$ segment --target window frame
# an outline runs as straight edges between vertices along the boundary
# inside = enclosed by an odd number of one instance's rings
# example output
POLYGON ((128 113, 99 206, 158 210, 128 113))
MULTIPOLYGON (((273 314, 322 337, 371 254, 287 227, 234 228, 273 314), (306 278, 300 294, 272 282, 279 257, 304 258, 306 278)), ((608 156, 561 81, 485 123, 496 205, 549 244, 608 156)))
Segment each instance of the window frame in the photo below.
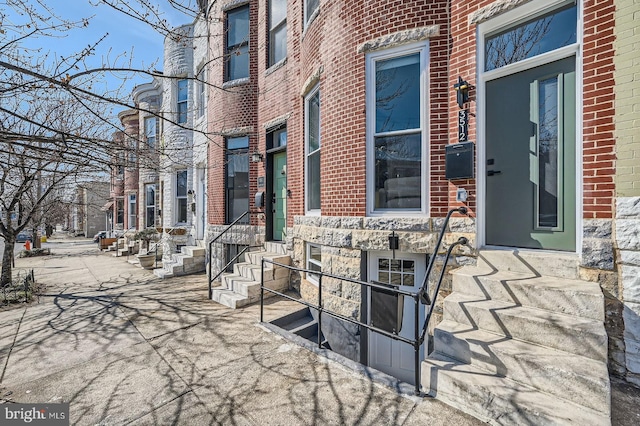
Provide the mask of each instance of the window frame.
POLYGON ((181 124, 187 123, 188 119, 188 110, 189 88, 188 79, 182 78, 177 80, 176 85, 176 123, 181 124), (181 98, 181 84, 185 84, 184 91, 185 95, 184 98, 181 98))
POLYGON ((145 199, 145 228, 152 227, 156 226, 156 184, 145 184, 145 194, 144 192, 145 199), (153 191, 152 203, 150 205, 149 189, 152 189, 153 191), (150 209, 152 211, 152 215, 153 219, 152 223, 149 223, 149 213, 150 209))
POLYGON ((268 68, 287 58, 287 9, 287 0, 269 0, 269 20, 268 35, 269 47, 267 51, 268 53, 268 68), (284 29, 284 38, 285 48, 283 58, 276 58, 275 49, 276 44, 274 41, 275 36, 279 31, 284 29), (283 19, 275 24, 272 20, 273 15, 272 6, 276 1, 284 3, 285 9, 285 13, 283 19))
MULTIPOLYGON (((318 272, 322 273, 322 246, 318 244, 307 242, 306 247, 305 269, 312 270, 311 266, 316 266, 320 269, 318 272), (320 261, 313 259, 311 255, 311 249, 318 249, 320 253, 320 261)), ((319 280, 318 276, 310 272, 306 272, 306 280, 315 285, 319 285, 319 280)))
MULTIPOLYGON (((306 215, 321 215, 321 207, 316 209, 308 207, 310 202, 309 193, 310 180, 309 160, 312 155, 317 154, 321 157, 321 134, 322 129, 321 118, 321 108, 320 85, 318 84, 304 97, 304 110, 305 114, 304 119, 305 144, 304 149, 305 154, 304 165, 304 188, 305 198, 304 203, 306 215), (309 152, 309 107, 310 100, 318 94, 319 103, 318 124, 318 148, 312 152, 309 152)), ((322 180, 321 165, 321 158, 320 158, 319 172, 320 188, 319 200, 321 206, 321 184, 322 180)))
POLYGON ((249 78, 250 74, 250 42, 251 24, 249 23, 246 38, 239 43, 232 45, 229 44, 230 15, 243 9, 246 9, 250 20, 250 9, 249 4, 244 4, 236 8, 230 9, 225 12, 225 33, 224 58, 225 56, 224 65, 224 82, 227 82, 249 78), (247 65, 246 76, 231 76, 231 68, 230 64, 233 52, 243 48, 246 47, 247 61, 247 65))
POLYGON ((313 10, 309 10, 309 0, 303 0, 303 21, 304 29, 306 29, 314 19, 317 14, 320 7, 320 0, 316 0, 316 5, 313 10))
POLYGON ((136 193, 130 193, 127 198, 128 204, 128 229, 136 227, 137 211, 137 197, 136 193))
POLYGON ((197 115, 199 119, 205 115, 206 99, 206 75, 207 77, 206 67, 203 66, 198 72, 196 77, 197 85, 196 83, 197 91, 197 115))
POLYGON ((175 207, 176 205, 175 215, 174 215, 176 223, 180 224, 184 224, 188 223, 188 208, 187 204, 188 188, 188 169, 181 169, 176 171, 174 175, 175 177, 176 190, 175 193, 175 207), (179 193, 179 174, 185 173, 185 191, 183 195, 179 193), (181 213, 181 205, 184 202, 185 209, 185 215, 184 220, 182 220, 181 213))
POLYGON ((123 225, 124 225, 124 199, 119 197, 116 201, 116 224, 123 225))
POLYGON ((158 121, 157 117, 153 116, 149 116, 144 118, 144 130, 146 147, 151 150, 155 150, 157 146, 158 132, 158 121), (151 138, 150 135, 148 123, 150 123, 153 122, 153 135, 151 138))
MULTIPOLYGON (((249 149, 250 139, 249 135, 242 135, 238 136, 230 137, 225 138, 225 168, 224 172, 225 212, 225 223, 229 224, 238 218, 233 216, 231 206, 231 198, 229 194, 230 187, 229 186, 229 165, 233 158, 242 156, 246 157, 247 167, 248 171, 250 168, 249 149), (239 140, 241 139, 246 139, 246 143, 242 147, 230 148, 229 142, 233 140, 239 140)), ((250 187, 248 187, 247 209, 250 209, 251 204, 250 197, 250 187)), ((249 217, 247 215, 240 223, 248 223, 249 217)), ((235 203, 235 196, 233 200, 235 203)))
POLYGON ((366 174, 367 216, 421 216, 428 214, 430 206, 429 198, 430 170, 430 142, 429 101, 430 97, 429 76, 430 68, 429 57, 430 53, 429 40, 367 54, 365 71, 366 75, 366 161, 367 167, 366 174), (377 191, 375 187, 375 141, 376 137, 410 134, 420 133, 421 141, 421 174, 420 179, 421 185, 420 192, 421 200, 419 209, 386 208, 382 209, 375 207, 375 199, 377 191), (420 127, 416 129, 399 130, 380 133, 376 132, 376 62, 412 55, 417 53, 420 55, 420 120, 420 127))

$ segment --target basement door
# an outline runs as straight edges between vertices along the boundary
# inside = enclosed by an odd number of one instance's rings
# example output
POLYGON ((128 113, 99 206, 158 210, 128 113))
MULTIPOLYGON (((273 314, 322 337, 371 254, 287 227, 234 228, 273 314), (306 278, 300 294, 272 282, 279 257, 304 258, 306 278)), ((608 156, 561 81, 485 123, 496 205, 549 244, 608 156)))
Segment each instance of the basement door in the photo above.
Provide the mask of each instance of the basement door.
MULTIPOLYGON (((396 253, 395 260, 390 252, 369 252, 369 280, 407 291, 416 292, 423 280, 426 268, 426 260, 425 255, 406 253, 396 253)), ((396 296, 370 288, 368 296, 368 316, 369 324, 381 329, 392 332, 409 339, 415 339, 415 308, 413 298, 406 296, 396 296)), ((398 341, 384 335, 370 331, 368 352, 369 366, 395 377, 410 384, 415 384, 415 372, 414 349, 412 345, 398 341)), ((419 323, 421 327, 425 317, 424 304, 419 306, 419 323)), ((424 359, 424 346, 420 352, 420 359, 424 359)))
POLYGON ((576 229, 576 152, 575 57, 571 57, 486 82, 486 244, 490 245, 571 251, 575 251, 576 229))

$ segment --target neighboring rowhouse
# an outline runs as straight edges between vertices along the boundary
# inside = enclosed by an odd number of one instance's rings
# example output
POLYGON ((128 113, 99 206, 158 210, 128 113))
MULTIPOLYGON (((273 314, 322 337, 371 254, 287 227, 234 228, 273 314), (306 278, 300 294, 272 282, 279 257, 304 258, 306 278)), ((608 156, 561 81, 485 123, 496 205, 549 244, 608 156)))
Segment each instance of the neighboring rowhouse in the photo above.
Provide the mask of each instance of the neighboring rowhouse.
POLYGON ((99 232, 105 230, 108 223, 108 217, 102 209, 102 208, 107 201, 109 196, 109 183, 93 181, 95 182, 87 182, 77 186, 76 202, 73 210, 76 217, 72 219, 74 229, 76 234, 81 234, 87 237, 92 237, 99 232))

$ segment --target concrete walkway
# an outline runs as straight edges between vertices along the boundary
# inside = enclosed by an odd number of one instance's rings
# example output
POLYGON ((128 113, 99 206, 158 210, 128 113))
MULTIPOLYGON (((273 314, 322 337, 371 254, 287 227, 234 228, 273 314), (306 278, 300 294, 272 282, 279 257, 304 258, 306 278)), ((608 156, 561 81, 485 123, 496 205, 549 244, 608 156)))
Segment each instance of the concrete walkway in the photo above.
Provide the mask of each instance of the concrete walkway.
MULTIPOLYGON (((37 280, 46 285, 44 293, 34 304, 0 310, 0 395, 2 402, 70 402, 71 425, 124 425, 206 425, 210 424, 255 425, 467 425, 480 424, 477 420, 435 400, 405 397, 358 374, 281 338, 258 324, 259 305, 233 311, 207 300, 206 277, 202 275, 159 280, 149 271, 143 270, 107 253, 101 253, 88 240, 54 241, 46 244, 52 249, 53 256, 16 260, 17 268, 34 268, 37 280)), ((291 309, 287 302, 269 304, 267 314, 271 318, 291 309)))

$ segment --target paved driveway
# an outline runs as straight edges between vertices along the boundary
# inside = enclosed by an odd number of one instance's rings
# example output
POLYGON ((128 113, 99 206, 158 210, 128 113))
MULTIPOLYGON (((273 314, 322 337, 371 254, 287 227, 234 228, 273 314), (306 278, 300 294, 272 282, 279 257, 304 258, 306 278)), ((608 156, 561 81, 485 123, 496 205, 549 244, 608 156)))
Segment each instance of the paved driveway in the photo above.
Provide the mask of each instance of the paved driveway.
MULTIPOLYGON (((71 424, 122 425, 208 424, 269 425, 379 424, 400 425, 472 425, 480 422, 435 400, 405 397, 333 362, 295 345, 268 331, 258 324, 258 305, 234 311, 207 300, 206 279, 203 275, 158 281, 150 272, 96 250, 95 245, 84 242, 58 242, 51 240, 52 256, 17 260, 17 266, 34 268, 37 279, 46 285, 45 295, 29 306, 0 311, 0 395, 2 402, 70 402, 71 424)), ((269 304, 267 315, 272 318, 291 309, 287 302, 269 304)))

